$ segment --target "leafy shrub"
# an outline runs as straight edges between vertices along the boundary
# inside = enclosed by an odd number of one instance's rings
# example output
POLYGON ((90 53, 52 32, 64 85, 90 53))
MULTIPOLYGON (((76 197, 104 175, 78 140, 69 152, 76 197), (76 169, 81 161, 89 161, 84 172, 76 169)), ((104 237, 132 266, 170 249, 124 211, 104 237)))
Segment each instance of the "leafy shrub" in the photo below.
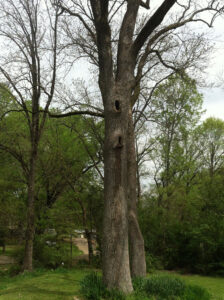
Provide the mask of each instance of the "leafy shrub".
POLYGON ((19 274, 22 270, 21 265, 12 265, 8 270, 9 277, 10 276, 15 276, 19 274))
POLYGON ((75 260, 76 261, 76 265, 81 268, 86 268, 90 267, 96 269, 101 269, 102 265, 101 257, 97 255, 94 255, 92 258, 91 263, 88 262, 90 261, 86 258, 80 259, 79 257, 77 261, 75 260))
POLYGON ((0 269, 0 278, 9 277, 15 276, 22 272, 22 268, 21 265, 16 264, 14 265, 14 264, 12 265, 8 268, 0 269))
POLYGON ((163 269, 163 266, 161 262, 158 257, 156 257, 151 254, 147 253, 146 256, 146 267, 147 273, 151 273, 156 270, 160 270, 163 269))
POLYGON ((191 285, 187 286, 184 296, 183 300, 210 300, 211 298, 210 294, 203 288, 199 286, 194 285, 191 285))
POLYGON ((107 290, 104 284, 103 284, 101 276, 97 275, 97 273, 91 273, 84 278, 81 283, 81 293, 85 299, 90 300, 99 300, 103 299, 118 300, 126 300, 124 299, 133 300, 210 300, 211 298, 209 294, 205 289, 198 286, 188 285, 182 280, 178 278, 171 276, 153 276, 150 278, 135 278, 133 281, 134 293, 126 297, 123 293, 117 290, 107 290))
POLYGON ((95 273, 92 273, 88 275, 84 277, 84 278, 81 282, 81 293, 84 297, 85 299, 92 300, 100 300, 105 293, 106 293, 106 289, 102 281, 102 278, 95 273))
POLYGON ((186 288, 186 284, 181 279, 164 275, 165 276, 152 276, 152 277, 145 280, 144 289, 148 296, 155 295, 159 296, 166 299, 169 297, 174 296, 183 296, 186 288))
POLYGON ((207 291, 203 288, 199 286, 188 285, 182 280, 178 278, 170 276, 165 275, 161 276, 153 276, 150 278, 135 278, 133 281, 133 286, 136 294, 135 299, 138 300, 142 299, 147 300, 145 299, 158 300, 209 300, 212 298, 207 291))
POLYGON ((103 295, 105 299, 116 300, 125 300, 126 298, 124 294, 120 291, 115 289, 110 289, 112 290, 106 290, 106 293, 103 295))
POLYGON ((143 292, 144 290, 146 279, 143 277, 137 277, 133 279, 133 287, 136 292, 143 292))
POLYGON ((102 262, 101 257, 100 255, 94 255, 92 259, 91 264, 94 268, 99 268, 99 270, 102 266, 102 262))
POLYGON ((16 262, 20 265, 22 265, 24 257, 24 247, 19 247, 21 248, 16 248, 12 253, 12 257, 15 258, 16 262))
MULTIPOLYGON (((67 266, 69 264, 70 260, 70 254, 64 243, 57 242, 55 241, 55 237, 54 237, 47 235, 42 235, 38 236, 38 234, 35 238, 34 243, 34 248, 33 246, 34 251, 33 255, 34 265, 35 268, 41 268, 39 267, 50 268, 55 269, 63 265, 67 266), (49 244, 46 243, 48 240, 49 244)), ((22 265, 24 257, 24 248, 18 248, 20 249, 16 249, 13 253, 13 256, 16 260, 18 264, 22 265)))
POLYGON ((89 262, 88 260, 83 258, 84 259, 78 259, 76 265, 77 267, 82 268, 86 268, 90 267, 89 262))
POLYGON ((198 273, 201 273, 207 275, 211 275, 224 276, 224 262, 214 262, 212 263, 208 263, 206 266, 202 265, 197 265, 197 269, 198 273))
POLYGON ((121 292, 115 289, 108 290, 103 283, 102 279, 101 275, 100 277, 97 273, 92 273, 88 275, 81 281, 81 293, 84 297, 85 299, 92 300, 108 299, 113 300, 125 300, 125 295, 121 292))
POLYGON ((35 238, 34 245, 34 263, 35 267, 40 267, 51 268, 55 269, 63 265, 68 266, 68 265, 70 261, 70 257, 69 252, 65 245, 66 244, 60 243, 61 242, 55 240, 55 237, 50 237, 47 235, 41 235, 43 236, 38 236, 35 238), (46 243, 49 242, 48 244, 46 243))

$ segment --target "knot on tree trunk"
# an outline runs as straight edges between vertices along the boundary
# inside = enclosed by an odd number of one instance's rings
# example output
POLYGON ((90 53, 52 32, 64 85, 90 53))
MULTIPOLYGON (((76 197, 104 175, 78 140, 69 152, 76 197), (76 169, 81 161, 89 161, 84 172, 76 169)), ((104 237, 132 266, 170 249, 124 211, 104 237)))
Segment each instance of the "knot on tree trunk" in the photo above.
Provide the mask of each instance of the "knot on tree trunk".
POLYGON ((118 130, 115 130, 112 137, 112 141, 113 149, 119 149, 123 147, 123 138, 122 131, 120 129, 116 129, 118 130))

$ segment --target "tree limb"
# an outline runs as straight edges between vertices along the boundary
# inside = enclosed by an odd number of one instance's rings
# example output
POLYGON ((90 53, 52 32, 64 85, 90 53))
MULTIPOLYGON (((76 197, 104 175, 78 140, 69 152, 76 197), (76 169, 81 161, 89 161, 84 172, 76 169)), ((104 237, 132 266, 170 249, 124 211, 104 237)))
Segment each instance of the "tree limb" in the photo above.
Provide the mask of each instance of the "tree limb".
MULTIPOLYGON (((51 118, 61 118, 77 115, 86 115, 99 117, 104 118, 104 114, 102 113, 95 112, 86 110, 87 111, 75 111, 62 114, 56 114, 50 113, 48 110, 47 112, 49 116, 51 118)), ((43 111, 39 111, 41 112, 45 112, 47 111, 41 110, 43 111)))
POLYGON ((135 40, 133 44, 132 51, 135 58, 137 58, 137 56, 140 50, 144 44, 147 39, 150 35, 155 29, 157 27, 161 24, 168 11, 171 9, 174 4, 175 4, 176 0, 165 0, 162 4, 156 11, 153 15, 148 21, 142 29, 135 40))

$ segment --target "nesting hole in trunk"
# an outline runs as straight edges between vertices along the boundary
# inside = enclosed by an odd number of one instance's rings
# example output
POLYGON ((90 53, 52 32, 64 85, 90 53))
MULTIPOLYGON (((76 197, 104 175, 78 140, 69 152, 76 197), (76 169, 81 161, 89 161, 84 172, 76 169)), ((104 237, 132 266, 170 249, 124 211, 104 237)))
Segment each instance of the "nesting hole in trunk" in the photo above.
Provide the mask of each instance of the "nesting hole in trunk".
POLYGON ((120 135, 118 138, 118 148, 121 148, 122 146, 122 137, 120 135))
POLYGON ((117 99, 115 102, 115 107, 116 111, 120 111, 120 103, 117 99))

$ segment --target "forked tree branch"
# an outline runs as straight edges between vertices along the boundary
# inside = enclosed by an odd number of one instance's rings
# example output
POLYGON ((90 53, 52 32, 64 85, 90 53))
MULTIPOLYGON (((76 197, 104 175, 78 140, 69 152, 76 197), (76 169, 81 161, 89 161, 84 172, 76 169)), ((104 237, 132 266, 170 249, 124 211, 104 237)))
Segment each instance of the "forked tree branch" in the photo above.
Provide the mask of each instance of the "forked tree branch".
POLYGON ((150 35, 162 22, 167 13, 172 7, 175 4, 176 0, 165 0, 162 4, 156 11, 141 30, 133 44, 133 49, 132 49, 134 57, 137 58, 137 56, 140 50, 144 44, 147 39, 150 35))
POLYGON ((140 2, 140 6, 141 6, 147 9, 150 9, 150 0, 146 0, 145 2, 143 1, 140 2))
POLYGON ((65 12, 69 14, 71 16, 77 17, 82 23, 91 36, 94 42, 96 43, 96 36, 95 34, 87 23, 82 16, 78 13, 74 12, 70 9, 64 6, 60 3, 58 3, 57 6, 61 8, 61 12, 60 15, 64 13, 65 12))
MULTIPOLYGON (((151 39, 151 44, 159 37, 164 33, 177 28, 183 26, 187 23, 194 22, 200 22, 205 23, 208 27, 212 27, 215 19, 218 15, 224 11, 224 5, 218 2, 220 1, 212 0, 207 7, 201 8, 195 11, 184 20, 185 14, 189 9, 189 5, 185 7, 185 12, 181 16, 178 21, 158 31, 151 39), (209 22, 199 17, 197 19, 196 16, 206 11, 210 11, 215 13, 209 22)), ((137 58, 139 52, 147 39, 152 33, 162 22, 167 13, 178 0, 165 0, 162 4, 147 22, 142 29, 135 40, 132 49, 132 53, 135 59, 137 58)))
POLYGON ((176 68, 173 66, 166 63, 163 59, 159 51, 157 50, 152 50, 149 52, 154 53, 155 53, 159 59, 159 60, 163 66, 164 65, 167 69, 172 69, 174 72, 179 73, 180 73, 181 70, 177 68, 176 68))
MULTIPOLYGON (((150 9, 150 0, 146 0, 144 3, 144 1, 140 1, 140 6, 146 8, 146 9, 150 9)), ((126 0, 126 1, 127 1, 128 0, 126 0)))

